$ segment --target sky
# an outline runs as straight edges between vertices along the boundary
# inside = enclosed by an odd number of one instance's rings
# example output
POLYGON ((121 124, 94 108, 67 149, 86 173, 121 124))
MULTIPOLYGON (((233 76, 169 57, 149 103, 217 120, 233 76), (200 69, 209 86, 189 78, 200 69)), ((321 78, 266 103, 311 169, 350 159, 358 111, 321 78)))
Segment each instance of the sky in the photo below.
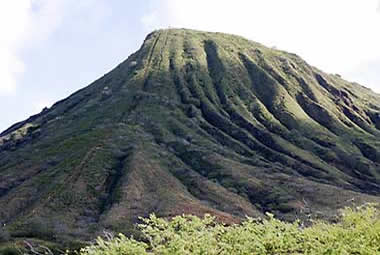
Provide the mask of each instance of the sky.
POLYGON ((105 74, 139 48, 147 34, 155 29, 173 27, 223 32, 237 34, 266 45, 298 54, 311 64, 329 73, 339 74, 349 81, 355 81, 380 93, 380 0, 307 0, 191 0, 53 0, 0 0, 0 132, 13 124, 41 111, 45 107, 49 107, 55 102, 66 97, 105 74))

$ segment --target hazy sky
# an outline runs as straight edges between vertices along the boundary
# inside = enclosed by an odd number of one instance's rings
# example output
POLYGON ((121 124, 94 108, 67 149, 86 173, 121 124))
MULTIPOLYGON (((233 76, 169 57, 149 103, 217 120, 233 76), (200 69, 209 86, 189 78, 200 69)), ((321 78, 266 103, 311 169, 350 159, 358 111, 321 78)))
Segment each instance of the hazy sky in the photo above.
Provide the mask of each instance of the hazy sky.
POLYGON ((380 93, 380 0, 239 0, 138 0, 0 0, 0 132, 15 122, 22 120, 87 85, 110 70, 138 49, 147 33, 157 28, 178 27, 192 28, 201 30, 227 32, 241 35, 269 46, 296 53, 312 64, 327 72, 340 74, 349 81, 356 81, 380 93))

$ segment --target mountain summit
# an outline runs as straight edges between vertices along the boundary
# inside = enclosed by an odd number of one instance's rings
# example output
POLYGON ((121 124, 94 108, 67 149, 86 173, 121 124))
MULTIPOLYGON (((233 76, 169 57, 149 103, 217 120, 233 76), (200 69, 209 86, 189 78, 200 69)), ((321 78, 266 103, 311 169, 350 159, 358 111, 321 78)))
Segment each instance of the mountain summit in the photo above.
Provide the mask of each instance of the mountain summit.
POLYGON ((286 220, 311 217, 329 218, 339 208, 348 205, 380 201, 380 95, 358 84, 345 81, 338 75, 329 75, 309 65, 297 55, 269 48, 238 36, 181 29, 158 30, 148 35, 141 48, 113 70, 87 87, 24 121, 14 125, 0 135, 0 221, 14 237, 32 236, 44 239, 70 240, 92 238, 104 229, 133 233, 133 224, 141 217, 154 212, 159 216, 168 217, 184 213, 199 215, 209 213, 228 223, 237 222, 247 215, 255 217, 269 211, 286 220))

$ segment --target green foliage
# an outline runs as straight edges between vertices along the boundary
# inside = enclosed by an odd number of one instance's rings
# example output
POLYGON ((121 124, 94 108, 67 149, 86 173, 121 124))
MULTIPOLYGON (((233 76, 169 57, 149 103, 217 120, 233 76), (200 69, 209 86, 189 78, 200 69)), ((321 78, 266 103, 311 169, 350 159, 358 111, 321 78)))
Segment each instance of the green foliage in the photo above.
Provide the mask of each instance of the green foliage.
POLYGON ((104 239, 98 238, 96 244, 84 248, 80 251, 80 255, 95 255, 106 254, 110 255, 147 254, 259 254, 369 254, 380 254, 380 212, 371 204, 354 209, 348 208, 342 210, 340 221, 334 224, 318 221, 314 222, 312 226, 306 227, 298 221, 291 223, 284 222, 274 218, 270 213, 267 219, 257 219, 249 218, 241 224, 228 226, 216 222, 214 217, 207 215, 202 219, 195 216, 178 216, 168 220, 151 215, 149 219, 143 219, 143 224, 139 225, 147 242, 138 241, 132 238, 128 238, 121 234, 117 237, 104 239))
POLYGON ((19 250, 17 248, 13 247, 5 247, 7 248, 0 249, 0 255, 19 255, 21 254, 19 250))
POLYGON ((118 234, 120 235, 116 238, 105 240, 99 237, 96 241, 96 245, 89 246, 85 248, 81 249, 80 254, 102 255, 104 254, 115 255, 119 254, 128 255, 138 255, 147 254, 147 248, 148 248, 147 244, 137 241, 132 238, 131 239, 126 237, 122 234, 118 234))

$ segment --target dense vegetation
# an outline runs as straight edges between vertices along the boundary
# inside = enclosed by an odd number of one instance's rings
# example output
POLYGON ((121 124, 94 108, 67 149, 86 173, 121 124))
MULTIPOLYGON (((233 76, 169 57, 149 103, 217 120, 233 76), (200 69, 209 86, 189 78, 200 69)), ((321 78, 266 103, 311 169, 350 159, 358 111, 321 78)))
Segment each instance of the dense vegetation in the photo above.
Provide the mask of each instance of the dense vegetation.
POLYGON ((228 226, 214 222, 215 218, 211 216, 206 216, 202 219, 195 216, 177 216, 170 220, 166 220, 152 215, 148 218, 143 220, 144 223, 139 225, 144 235, 146 242, 138 241, 132 238, 128 238, 121 234, 114 238, 98 238, 96 244, 84 248, 80 251, 80 255, 89 255, 168 254, 287 254, 366 254, 371 255, 380 254, 380 213, 374 206, 367 206, 354 209, 347 208, 342 211, 338 223, 331 224, 316 220, 311 226, 306 227, 298 221, 291 223, 287 223, 274 218, 270 213, 266 219, 257 219, 249 218, 241 224, 228 226))

